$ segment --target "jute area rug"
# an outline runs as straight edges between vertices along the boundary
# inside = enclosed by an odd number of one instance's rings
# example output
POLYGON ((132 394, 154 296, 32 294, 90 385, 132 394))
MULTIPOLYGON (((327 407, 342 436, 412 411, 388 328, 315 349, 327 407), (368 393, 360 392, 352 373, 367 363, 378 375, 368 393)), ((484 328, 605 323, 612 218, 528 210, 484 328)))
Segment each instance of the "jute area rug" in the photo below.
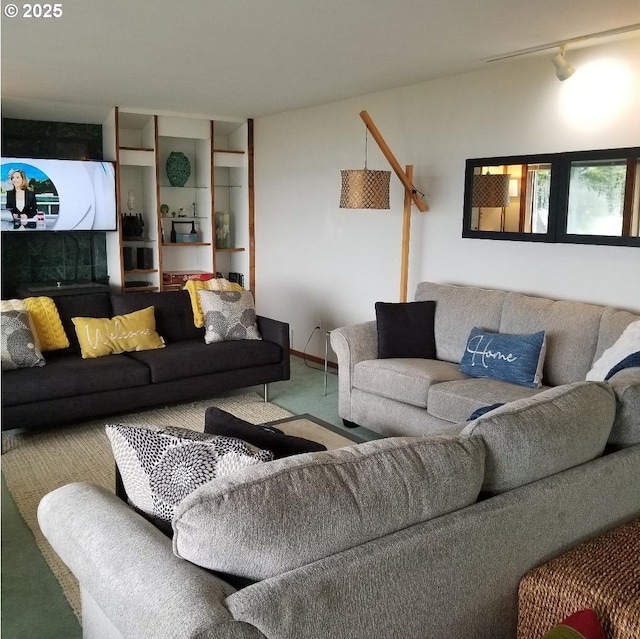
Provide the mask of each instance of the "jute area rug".
POLYGON ((112 423, 169 425, 203 431, 205 410, 210 406, 216 406, 252 423, 262 423, 289 417, 291 413, 271 403, 265 403, 258 394, 249 393, 108 417, 67 427, 57 427, 41 432, 10 432, 2 434, 2 470, 9 490, 23 518, 33 533, 38 547, 60 584, 77 618, 81 620, 79 587, 73 575, 60 560, 42 534, 37 522, 37 506, 44 495, 65 484, 81 481, 89 481, 113 491, 115 482, 114 463, 109 442, 104 430, 105 424, 112 423))

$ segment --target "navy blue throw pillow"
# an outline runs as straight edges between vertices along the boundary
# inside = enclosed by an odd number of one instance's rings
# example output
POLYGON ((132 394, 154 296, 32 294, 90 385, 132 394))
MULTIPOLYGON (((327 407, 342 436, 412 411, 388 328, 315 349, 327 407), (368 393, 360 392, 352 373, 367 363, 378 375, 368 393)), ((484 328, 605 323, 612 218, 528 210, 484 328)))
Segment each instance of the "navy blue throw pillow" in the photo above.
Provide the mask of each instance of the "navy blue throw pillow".
POLYGON ((640 367, 640 350, 627 356, 614 366, 605 377, 605 381, 609 380, 611 377, 621 370, 632 367, 640 367))
POLYGON ((472 421, 491 411, 504 405, 504 403, 496 403, 481 407, 472 412, 472 413, 467 419, 467 421, 472 421))
POLYGON ((546 347, 545 331, 524 335, 516 335, 493 333, 474 327, 471 332, 467 341, 463 357, 459 367, 460 371, 473 377, 488 377, 538 389, 542 382, 542 372, 546 347))
POLYGON ((420 301, 416 302, 397 303, 377 302, 375 306, 377 326, 378 350, 378 358, 415 358, 436 359, 436 353, 434 327, 435 301, 420 301))

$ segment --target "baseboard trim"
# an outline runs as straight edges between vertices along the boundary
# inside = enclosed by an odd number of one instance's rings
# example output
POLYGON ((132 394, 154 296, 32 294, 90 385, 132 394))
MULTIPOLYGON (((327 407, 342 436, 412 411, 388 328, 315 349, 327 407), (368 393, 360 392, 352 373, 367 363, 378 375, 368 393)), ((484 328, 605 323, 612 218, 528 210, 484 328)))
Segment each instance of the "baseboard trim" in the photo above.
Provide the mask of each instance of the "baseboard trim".
MULTIPOLYGON (((325 362, 324 358, 315 356, 291 349, 290 350, 290 354, 294 356, 298 357, 304 360, 313 362, 321 365, 324 367, 325 362)), ((328 360, 328 368, 338 369, 337 363, 328 360)))

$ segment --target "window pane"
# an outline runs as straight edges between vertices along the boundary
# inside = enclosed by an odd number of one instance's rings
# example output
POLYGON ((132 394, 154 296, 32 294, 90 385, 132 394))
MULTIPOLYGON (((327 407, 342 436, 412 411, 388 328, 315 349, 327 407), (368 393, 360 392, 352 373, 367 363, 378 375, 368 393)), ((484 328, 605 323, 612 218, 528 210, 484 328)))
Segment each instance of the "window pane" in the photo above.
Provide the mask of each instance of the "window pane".
POLYGON ((567 233, 571 234, 590 235, 621 236, 623 220, 625 186, 627 167, 626 160, 607 160, 603 161, 577 161, 571 163, 567 223, 567 233))
POLYGON ((529 230, 533 233, 547 233, 548 226, 551 174, 551 164, 532 164, 527 166, 527 192, 528 196, 527 205, 529 230))

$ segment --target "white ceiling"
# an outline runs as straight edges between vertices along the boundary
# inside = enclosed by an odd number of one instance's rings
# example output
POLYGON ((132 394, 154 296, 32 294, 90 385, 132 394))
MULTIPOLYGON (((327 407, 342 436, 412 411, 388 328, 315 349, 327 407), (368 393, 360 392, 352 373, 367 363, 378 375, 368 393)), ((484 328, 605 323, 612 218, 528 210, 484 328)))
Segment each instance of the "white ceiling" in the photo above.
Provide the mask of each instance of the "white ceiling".
POLYGON ((61 0, 62 18, 23 18, 23 2, 16 2, 20 14, 14 18, 2 17, 2 116, 101 122, 112 105, 161 112, 204 114, 213 117, 256 117, 311 106, 481 68, 489 64, 486 59, 534 47, 640 23, 640 2, 636 0, 193 0, 184 2, 161 0, 61 0))

